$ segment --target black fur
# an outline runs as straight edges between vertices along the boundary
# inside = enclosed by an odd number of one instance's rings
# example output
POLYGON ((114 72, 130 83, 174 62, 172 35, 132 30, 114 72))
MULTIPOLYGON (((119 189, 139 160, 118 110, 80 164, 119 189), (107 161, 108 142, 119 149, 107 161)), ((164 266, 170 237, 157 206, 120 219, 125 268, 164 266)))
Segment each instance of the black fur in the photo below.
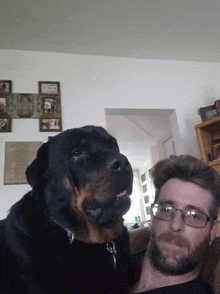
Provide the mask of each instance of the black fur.
POLYGON ((123 220, 122 215, 126 213, 130 206, 129 196, 132 190, 132 172, 131 167, 126 157, 120 154, 116 140, 101 127, 88 126, 80 128, 68 130, 54 137, 39 149, 37 157, 26 171, 27 179, 32 188, 20 201, 13 205, 7 218, 0 222, 0 294, 14 294, 25 293, 33 294, 108 293, 125 293, 126 286, 130 285, 133 280, 132 266, 129 255, 129 238, 127 230, 123 226, 123 220), (116 259, 117 269, 114 269, 113 256, 107 249, 107 243, 111 244, 114 240, 117 252, 116 259), (71 244, 67 235, 67 231, 75 234, 75 239, 71 244))

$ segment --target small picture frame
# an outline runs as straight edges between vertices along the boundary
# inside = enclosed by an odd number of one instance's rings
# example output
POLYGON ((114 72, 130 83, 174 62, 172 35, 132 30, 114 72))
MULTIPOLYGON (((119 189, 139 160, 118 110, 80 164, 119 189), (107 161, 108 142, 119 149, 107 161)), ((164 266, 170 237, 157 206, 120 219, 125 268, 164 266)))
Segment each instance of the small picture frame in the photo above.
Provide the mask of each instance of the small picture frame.
POLYGON ((199 108, 199 114, 201 117, 202 122, 213 119, 214 117, 218 117, 219 116, 218 111, 215 106, 216 105, 209 105, 211 106, 203 107, 204 108, 199 108))
POLYGON ((39 88, 39 94, 42 95, 47 95, 60 96, 60 82, 54 82, 44 81, 40 81, 38 82, 39 88))
POLYGON ((214 103, 214 107, 216 108, 219 115, 220 115, 220 100, 216 100, 214 103))
POLYGON ((54 118, 40 118, 40 132, 60 132, 62 131, 62 127, 61 118, 56 118, 52 117, 54 118))
POLYGON ((216 144, 213 146, 213 149, 214 159, 220 159, 220 143, 216 144))
POLYGON ((11 132, 11 125, 12 119, 10 118, 1 118, 0 116, 0 133, 9 132, 11 132))
POLYGON ((46 97, 41 97, 42 101, 42 108, 43 114, 49 114, 49 115, 57 113, 61 113, 61 106, 60 99, 61 98, 52 96, 48 96, 46 97))
POLYGON ((6 97, 0 97, 0 117, 2 117, 6 112, 7 114, 7 104, 6 97))
POLYGON ((12 92, 12 81, 10 80, 0 80, 0 95, 1 97, 12 92))

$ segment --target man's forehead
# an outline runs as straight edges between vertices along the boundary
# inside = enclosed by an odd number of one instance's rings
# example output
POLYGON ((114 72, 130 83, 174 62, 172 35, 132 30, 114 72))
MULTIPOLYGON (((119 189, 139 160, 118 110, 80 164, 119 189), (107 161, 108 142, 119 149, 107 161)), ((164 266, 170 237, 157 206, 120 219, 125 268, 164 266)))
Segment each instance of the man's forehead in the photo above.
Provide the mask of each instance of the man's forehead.
POLYGON ((212 197, 211 192, 193 183, 184 181, 177 179, 173 178, 169 180, 161 187, 161 190, 159 194, 159 202, 162 202, 171 203, 181 209, 185 209, 189 207, 194 207, 201 210, 206 212, 207 213, 209 212, 209 208, 212 202, 212 197))

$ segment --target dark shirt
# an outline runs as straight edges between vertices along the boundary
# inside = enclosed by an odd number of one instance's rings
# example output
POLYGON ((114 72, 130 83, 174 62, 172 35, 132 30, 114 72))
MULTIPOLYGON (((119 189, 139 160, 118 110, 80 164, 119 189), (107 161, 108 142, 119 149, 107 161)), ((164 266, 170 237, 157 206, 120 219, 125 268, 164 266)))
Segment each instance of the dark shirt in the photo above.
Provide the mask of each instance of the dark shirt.
POLYGON ((189 282, 184 283, 170 286, 163 287, 151 290, 145 291, 146 292, 136 293, 137 294, 214 294, 214 292, 210 286, 204 281, 203 281, 200 277, 196 279, 189 282))

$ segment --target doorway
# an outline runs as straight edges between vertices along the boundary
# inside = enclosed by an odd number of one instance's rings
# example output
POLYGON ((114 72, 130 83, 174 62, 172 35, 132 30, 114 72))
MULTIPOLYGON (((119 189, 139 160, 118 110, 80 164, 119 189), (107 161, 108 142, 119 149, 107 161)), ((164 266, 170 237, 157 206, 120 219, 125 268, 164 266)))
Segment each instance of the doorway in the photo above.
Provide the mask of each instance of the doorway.
POLYGON ((150 170, 155 163, 159 160, 167 157, 167 142, 170 142, 172 137, 172 142, 175 152, 176 153, 180 144, 180 139, 175 109, 109 109, 105 109, 106 128, 109 133, 116 138, 121 152, 127 157, 130 162, 133 169, 134 178, 133 185, 133 191, 131 197, 131 207, 128 213, 124 216, 125 222, 129 228, 138 222, 139 227, 149 223, 150 219, 150 206, 154 198, 154 189, 152 181, 150 177, 150 170), (143 182, 142 180, 145 175, 145 179, 143 182))

